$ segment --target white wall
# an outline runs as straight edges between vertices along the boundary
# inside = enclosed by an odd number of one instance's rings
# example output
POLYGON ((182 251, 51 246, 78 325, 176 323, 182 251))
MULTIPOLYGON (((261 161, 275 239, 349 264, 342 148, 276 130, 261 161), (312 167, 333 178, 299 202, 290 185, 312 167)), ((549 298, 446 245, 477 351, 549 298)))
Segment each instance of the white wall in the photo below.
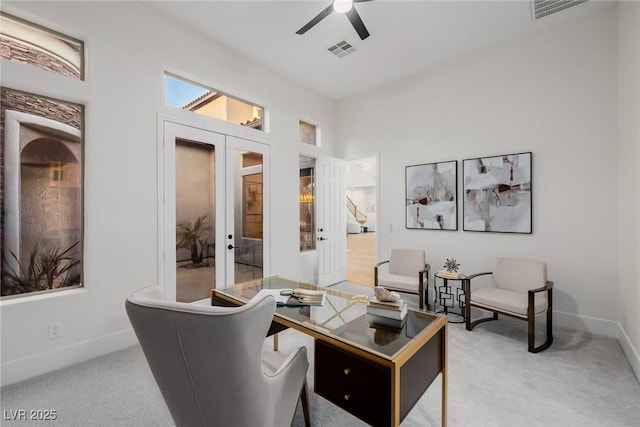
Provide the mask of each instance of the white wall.
POLYGON ((392 247, 403 246, 425 248, 434 271, 440 269, 446 258, 456 258, 465 273, 491 270, 495 256, 516 256, 547 261, 550 280, 555 280, 554 305, 556 324, 616 335, 619 316, 618 261, 618 200, 616 11, 610 10, 580 21, 504 44, 455 61, 432 71, 340 102, 338 110, 340 139, 344 158, 357 158, 360 153, 379 152, 379 182, 378 221, 379 257, 384 260, 392 247), (406 165, 454 160, 459 160, 458 199, 462 198, 462 159, 513 153, 533 151, 533 235, 462 232, 462 209, 459 201, 459 228, 457 232, 404 229, 404 169, 406 165))
MULTIPOLYGON (((270 123, 269 134, 243 128, 240 136, 253 138, 271 145, 273 179, 272 204, 278 211, 272 218, 272 273, 294 278, 302 277, 301 263, 290 261, 299 256, 298 189, 299 117, 310 117, 322 125, 323 145, 316 153, 334 154, 333 102, 274 73, 208 40, 143 5, 118 2, 49 2, 19 3, 3 2, 2 10, 86 41, 87 53, 87 81, 79 82, 2 60, 2 85, 12 88, 86 104, 85 167, 85 222, 85 289, 40 297, 28 297, 0 303, 2 326, 2 385, 10 383, 134 344, 135 339, 124 309, 125 296, 138 288, 158 282, 157 247, 157 131, 158 113, 185 116, 163 105, 163 71, 168 70, 266 106, 270 123), (48 339, 49 321, 62 321, 63 337, 53 340, 48 339)), ((200 122, 219 124, 215 120, 199 117, 200 122)))
POLYGON ((619 251, 620 323, 622 328, 620 341, 638 378, 640 377, 640 301, 640 211, 640 2, 619 2, 618 9, 618 72, 619 156, 619 251))

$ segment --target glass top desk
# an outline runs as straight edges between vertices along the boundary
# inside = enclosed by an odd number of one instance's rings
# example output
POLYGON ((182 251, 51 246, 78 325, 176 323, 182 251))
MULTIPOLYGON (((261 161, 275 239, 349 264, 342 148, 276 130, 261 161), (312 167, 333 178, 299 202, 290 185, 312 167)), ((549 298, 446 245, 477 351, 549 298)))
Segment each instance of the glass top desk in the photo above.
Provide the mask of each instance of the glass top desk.
POLYGON ((277 277, 270 277, 223 288, 212 289, 212 305, 238 306, 244 304, 263 289, 280 289, 301 287, 311 289, 324 289, 327 293, 325 302, 323 306, 277 307, 269 334, 273 334, 290 327, 314 337, 314 391, 367 423, 377 426, 398 426, 438 374, 442 373, 442 426, 446 425, 447 355, 447 316, 409 309, 407 320, 402 329, 374 328, 366 322, 366 303, 356 295, 350 293, 293 281, 277 277))

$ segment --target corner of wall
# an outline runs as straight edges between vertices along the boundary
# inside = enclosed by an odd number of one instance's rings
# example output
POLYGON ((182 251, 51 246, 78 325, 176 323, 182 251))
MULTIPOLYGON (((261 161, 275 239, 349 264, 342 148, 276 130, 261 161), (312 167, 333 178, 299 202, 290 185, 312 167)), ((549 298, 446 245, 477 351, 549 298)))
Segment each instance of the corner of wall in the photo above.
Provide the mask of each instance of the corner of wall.
POLYGON ((617 339, 637 379, 640 383, 640 351, 634 346, 632 341, 623 327, 620 322, 595 318, 569 313, 554 311, 554 326, 590 333, 590 334, 601 335, 617 339))
POLYGON ((621 346, 623 351, 629 362, 634 373, 635 373, 636 378, 640 383, 640 353, 637 348, 634 347, 629 337, 624 329, 618 324, 618 340, 621 346))
POLYGON ((618 255, 619 310, 620 314, 618 340, 640 382, 640 314, 637 308, 640 303, 640 268, 637 261, 640 254, 640 227, 637 220, 639 214, 640 198, 637 188, 640 176, 640 78, 640 2, 618 2, 617 8, 618 42, 618 206, 618 255))

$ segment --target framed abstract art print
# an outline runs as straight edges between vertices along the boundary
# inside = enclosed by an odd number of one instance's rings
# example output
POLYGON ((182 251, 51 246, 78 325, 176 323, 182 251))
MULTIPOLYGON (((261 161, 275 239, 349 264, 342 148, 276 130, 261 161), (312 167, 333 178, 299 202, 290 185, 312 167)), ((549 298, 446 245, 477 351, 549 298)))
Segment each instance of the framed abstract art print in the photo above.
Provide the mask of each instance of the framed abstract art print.
POLYGON ((406 229, 458 230, 457 215, 457 160, 444 162, 407 166, 405 172, 405 191, 406 229))
POLYGON ((521 153, 463 160, 463 231, 471 231, 532 234, 532 152, 521 153))

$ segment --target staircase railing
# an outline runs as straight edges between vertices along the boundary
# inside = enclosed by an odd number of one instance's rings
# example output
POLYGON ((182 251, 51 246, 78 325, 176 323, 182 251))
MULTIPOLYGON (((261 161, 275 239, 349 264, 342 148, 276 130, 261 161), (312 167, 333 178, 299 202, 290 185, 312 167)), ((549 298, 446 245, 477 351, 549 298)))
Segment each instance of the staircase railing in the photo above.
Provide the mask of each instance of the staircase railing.
POLYGON ((365 224, 367 221, 367 216, 359 210, 358 209, 354 202, 351 200, 349 196, 346 196, 347 200, 347 208, 352 214, 357 222, 361 225, 365 224))

